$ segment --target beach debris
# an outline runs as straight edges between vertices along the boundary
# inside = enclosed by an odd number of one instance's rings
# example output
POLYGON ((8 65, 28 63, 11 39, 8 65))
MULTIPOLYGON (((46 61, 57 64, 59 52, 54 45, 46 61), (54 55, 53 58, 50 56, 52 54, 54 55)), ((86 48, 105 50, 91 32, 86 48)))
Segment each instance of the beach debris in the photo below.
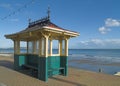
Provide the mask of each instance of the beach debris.
POLYGON ((120 72, 118 72, 113 75, 120 76, 120 72))
POLYGON ((99 68, 99 72, 102 72, 102 68, 99 68))

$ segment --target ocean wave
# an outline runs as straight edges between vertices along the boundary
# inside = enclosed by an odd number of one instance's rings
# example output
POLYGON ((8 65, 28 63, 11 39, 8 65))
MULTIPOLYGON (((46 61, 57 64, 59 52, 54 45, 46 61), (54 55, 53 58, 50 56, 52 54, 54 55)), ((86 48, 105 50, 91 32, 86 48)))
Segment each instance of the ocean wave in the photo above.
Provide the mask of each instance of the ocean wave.
POLYGON ((117 63, 120 62, 120 57, 112 56, 104 56, 100 55, 102 56, 98 55, 94 55, 80 54, 71 54, 73 55, 69 55, 69 59, 79 60, 82 59, 89 59, 93 61, 105 62, 109 63, 113 62, 117 63))

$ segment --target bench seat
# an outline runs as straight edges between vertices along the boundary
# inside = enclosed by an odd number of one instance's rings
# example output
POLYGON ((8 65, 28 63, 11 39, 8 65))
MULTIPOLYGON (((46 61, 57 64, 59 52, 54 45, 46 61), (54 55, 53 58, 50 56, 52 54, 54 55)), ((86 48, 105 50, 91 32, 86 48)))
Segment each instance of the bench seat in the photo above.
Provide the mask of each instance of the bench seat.
POLYGON ((37 65, 32 65, 24 64, 23 67, 28 68, 35 70, 39 70, 38 69, 37 65))

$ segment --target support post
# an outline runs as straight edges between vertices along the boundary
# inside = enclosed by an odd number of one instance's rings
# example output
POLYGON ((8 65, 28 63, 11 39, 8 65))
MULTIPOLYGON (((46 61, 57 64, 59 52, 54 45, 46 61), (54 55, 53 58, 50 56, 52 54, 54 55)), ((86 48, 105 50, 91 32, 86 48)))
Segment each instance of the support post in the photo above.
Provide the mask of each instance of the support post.
POLYGON ((61 59, 60 66, 65 68, 65 71, 61 73, 65 76, 69 75, 68 74, 68 57, 67 59, 68 55, 68 39, 66 37, 65 42, 65 46, 64 47, 65 51, 65 55, 63 56, 61 56, 60 61, 61 59))
POLYGON ((20 54, 20 41, 18 39, 17 44, 17 54, 20 54))
POLYGON ((65 56, 68 56, 68 39, 65 39, 65 56))
MULTIPOLYGON (((45 42, 44 45, 44 57, 40 56, 39 55, 38 66, 38 77, 39 79, 47 82, 48 80, 48 57, 47 59, 48 55, 48 36, 45 36, 44 41, 45 42)), ((40 43, 40 49, 42 47, 40 43)), ((40 40, 39 41, 41 44, 40 40)), ((41 53, 41 52, 40 51, 40 53, 41 53)))
POLYGON ((20 41, 18 40, 14 40, 14 66, 15 70, 18 70, 22 67, 20 66, 24 63, 23 59, 25 59, 21 57, 20 54, 20 41))
POLYGON ((27 55, 29 52, 29 42, 27 40, 27 55))
POLYGON ((36 54, 36 41, 33 41, 33 54, 36 54))
POLYGON ((16 45, 16 40, 14 40, 14 54, 16 54, 16 53, 17 48, 16 50, 17 43, 16 45))
POLYGON ((40 38, 39 41, 39 56, 42 56, 42 38, 40 38))
POLYGON ((62 55, 62 40, 60 38, 59 43, 59 53, 61 57, 62 55))
POLYGON ((44 42, 45 40, 44 49, 44 53, 45 57, 48 57, 48 36, 45 36, 44 42))
POLYGON ((52 39, 50 39, 50 56, 52 56, 52 39))
POLYGON ((14 54, 20 54, 20 41, 18 40, 14 40, 14 54))

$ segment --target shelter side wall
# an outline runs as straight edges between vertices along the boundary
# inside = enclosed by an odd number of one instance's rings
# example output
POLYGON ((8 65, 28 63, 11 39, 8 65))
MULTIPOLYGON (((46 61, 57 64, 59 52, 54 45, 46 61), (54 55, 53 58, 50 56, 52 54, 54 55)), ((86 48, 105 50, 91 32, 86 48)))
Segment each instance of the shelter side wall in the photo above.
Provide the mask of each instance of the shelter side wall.
POLYGON ((38 60, 38 79, 42 80, 47 82, 48 80, 48 58, 43 57, 39 57, 38 60))
POLYGON ((62 74, 65 76, 69 75, 68 74, 68 56, 61 56, 60 59, 60 67, 62 67, 66 70, 61 72, 63 73, 62 74))
POLYGON ((51 77, 51 76, 60 74, 60 71, 58 70, 60 67, 60 56, 49 56, 48 59, 48 76, 51 77), (53 69, 54 69, 54 70, 53 71, 53 69))
POLYGON ((21 69, 22 65, 26 64, 29 65, 36 66, 38 69, 38 79, 45 81, 48 81, 48 77, 50 77, 54 75, 58 75, 61 74, 65 76, 69 75, 68 74, 68 60, 67 56, 53 56, 43 57, 36 55, 28 54, 24 55, 20 54, 22 55, 14 55, 14 65, 16 70, 17 70, 21 69), (63 68, 63 70, 60 70, 60 68, 63 68))
POLYGON ((21 68, 23 64, 27 64, 27 55, 16 55, 15 53, 14 58, 14 68, 17 70, 21 69, 21 68))
POLYGON ((17 71, 17 69, 21 69, 22 65, 26 64, 36 66, 37 68, 38 64, 38 55, 26 54, 18 54, 20 55, 16 54, 14 56, 14 67, 17 71))
POLYGON ((38 60, 39 56, 38 55, 28 54, 27 57, 27 63, 28 65, 32 65, 38 67, 38 60))
POLYGON ((54 75, 58 75, 61 74, 65 76, 69 75, 68 74, 68 60, 67 56, 49 56, 48 59, 48 76, 50 77, 54 75), (62 70, 58 70, 61 68, 65 69, 61 71, 62 70))

